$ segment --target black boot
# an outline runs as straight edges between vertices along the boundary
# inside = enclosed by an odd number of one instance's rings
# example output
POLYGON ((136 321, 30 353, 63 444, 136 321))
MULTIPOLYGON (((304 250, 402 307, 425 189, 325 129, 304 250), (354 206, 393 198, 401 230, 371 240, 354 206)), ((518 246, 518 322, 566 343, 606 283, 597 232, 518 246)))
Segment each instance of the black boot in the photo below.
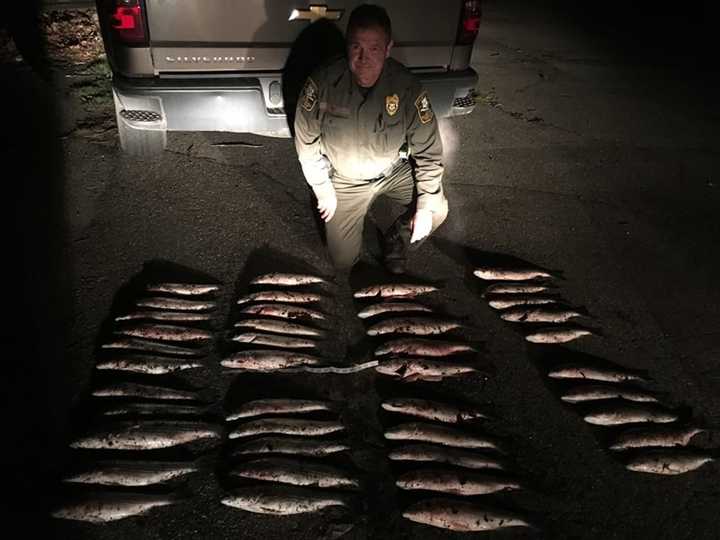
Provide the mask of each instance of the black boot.
POLYGON ((408 248, 410 243, 412 214, 401 216, 385 234, 383 240, 383 262, 387 271, 393 274, 404 274, 406 270, 408 248))
POLYGON ((404 257, 388 257, 386 256, 383 261, 385 266, 386 270, 392 274, 400 275, 406 273, 406 267, 407 259, 404 257))

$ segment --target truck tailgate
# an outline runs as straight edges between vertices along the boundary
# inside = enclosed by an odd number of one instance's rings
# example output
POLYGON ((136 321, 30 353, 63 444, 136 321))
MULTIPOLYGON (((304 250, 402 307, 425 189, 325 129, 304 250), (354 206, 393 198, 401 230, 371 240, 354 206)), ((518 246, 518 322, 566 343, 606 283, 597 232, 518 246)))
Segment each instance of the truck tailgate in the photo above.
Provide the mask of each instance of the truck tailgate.
MULTIPOLYGON (((151 50, 156 73, 203 72, 279 71, 283 69, 293 43, 313 19, 322 15, 331 19, 339 16, 337 23, 339 29, 344 32, 350 12, 360 1, 337 0, 326 5, 313 3, 314 9, 310 10, 310 2, 286 0, 167 0, 146 0, 151 50), (294 9, 299 11, 300 18, 289 20, 294 9)), ((460 0, 392 0, 381 3, 387 10, 391 19, 396 46, 393 50, 393 57, 412 68, 447 68, 451 61, 461 4, 460 0)))

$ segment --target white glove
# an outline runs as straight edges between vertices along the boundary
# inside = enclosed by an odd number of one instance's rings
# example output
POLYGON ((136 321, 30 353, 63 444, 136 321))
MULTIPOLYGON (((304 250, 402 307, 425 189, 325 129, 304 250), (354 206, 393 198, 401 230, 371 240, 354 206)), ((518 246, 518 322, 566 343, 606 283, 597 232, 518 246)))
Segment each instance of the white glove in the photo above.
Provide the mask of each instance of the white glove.
POLYGON ((325 190, 321 195, 316 198, 318 202, 317 207, 321 217, 325 222, 329 222, 334 216, 337 206, 337 198, 334 190, 331 185, 331 190, 325 190))
POLYGON ((414 243, 422 240, 428 236, 432 229, 432 219, 433 215, 431 211, 426 209, 418 209, 415 214, 412 221, 412 235, 409 243, 414 243))
POLYGON ((324 156, 314 161, 301 162, 302 169, 307 182, 313 190, 318 202, 317 207, 319 211, 321 218, 326 222, 330 221, 334 215, 337 207, 337 199, 334 188, 331 182, 331 166, 329 160, 324 156))

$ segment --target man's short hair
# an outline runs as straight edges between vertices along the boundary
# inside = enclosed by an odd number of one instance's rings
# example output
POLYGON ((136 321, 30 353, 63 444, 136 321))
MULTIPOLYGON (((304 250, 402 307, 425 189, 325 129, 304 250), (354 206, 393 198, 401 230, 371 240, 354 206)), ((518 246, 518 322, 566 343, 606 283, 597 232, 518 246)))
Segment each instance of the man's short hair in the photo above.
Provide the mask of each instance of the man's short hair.
POLYGON ((391 22, 386 10, 381 6, 370 4, 362 4, 355 8, 350 14, 346 34, 349 39, 352 32, 358 29, 379 28, 385 32, 388 43, 392 38, 392 33, 391 22))

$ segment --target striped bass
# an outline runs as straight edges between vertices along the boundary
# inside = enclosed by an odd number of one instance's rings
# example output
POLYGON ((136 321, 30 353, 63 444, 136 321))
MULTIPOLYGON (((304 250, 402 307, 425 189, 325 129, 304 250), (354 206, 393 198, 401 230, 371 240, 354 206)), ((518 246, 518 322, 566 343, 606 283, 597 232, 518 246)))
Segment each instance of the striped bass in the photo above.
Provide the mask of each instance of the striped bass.
POLYGON ((206 300, 186 299, 162 297, 149 297, 136 300, 136 306, 141 307, 173 311, 207 311, 214 310, 217 306, 216 301, 206 300))
POLYGON ((152 356, 130 355, 99 360, 95 367, 99 370, 124 371, 136 373, 141 373, 155 375, 160 375, 193 369, 201 368, 204 364, 194 361, 186 361, 152 356))
POLYGON ((316 337, 323 337, 326 333, 322 330, 316 329, 308 326, 279 320, 267 319, 244 319, 234 323, 235 328, 243 327, 246 328, 252 328, 258 331, 265 332, 272 332, 280 334, 316 337))
POLYGON ((205 423, 151 420, 142 422, 135 422, 121 421, 100 427, 81 437, 76 439, 69 446, 73 448, 92 449, 137 450, 148 450, 172 447, 206 439, 221 439, 222 429, 205 423))
POLYGON ((235 353, 221 361, 222 366, 233 369, 240 369, 254 371, 270 371, 293 367, 322 364, 322 360, 320 357, 291 351, 275 350, 253 349, 235 353))
POLYGON ((458 407, 448 404, 435 401, 413 398, 396 398, 385 400, 380 406, 385 410, 392 412, 418 417, 428 420, 454 424, 468 422, 479 419, 487 419, 488 417, 481 411, 475 408, 469 407, 458 407))
POLYGON ((320 302, 323 297, 317 294, 313 293, 293 291, 268 290, 270 291, 259 291, 242 297, 237 300, 237 304, 242 304, 250 302, 270 302, 293 303, 300 303, 300 304, 320 302))
POLYGON ((239 313, 254 315, 277 317, 288 319, 313 320, 326 320, 327 318, 322 312, 298 305, 275 303, 263 303, 246 306, 239 313))
POLYGON ((323 465, 297 459, 283 458, 261 458, 234 466, 229 472, 230 475, 250 479, 308 487, 331 488, 344 488, 355 489, 359 488, 359 482, 357 478, 333 466, 323 465))
POLYGON ((189 296, 204 295, 217 292, 220 288, 220 285, 210 284, 176 283, 170 282, 159 282, 157 283, 149 283, 146 287, 146 291, 155 293, 159 292, 184 296, 189 296))
POLYGON ((499 450, 498 444, 493 438, 467 433, 453 428, 427 423, 417 422, 397 425, 385 431, 384 437, 389 440, 412 440, 440 444, 446 446, 474 449, 484 449, 499 450))
POLYGON ((106 493, 85 493, 68 501, 53 511, 51 515, 56 518, 96 523, 102 523, 115 521, 130 517, 144 514, 154 508, 173 504, 181 500, 178 496, 158 494, 151 494, 108 492, 106 493))
POLYGON ((317 342, 311 339, 255 332, 241 332, 233 335, 231 339, 236 342, 270 347, 290 349, 312 349, 317 347, 317 342))
POLYGON ((387 313, 416 312, 425 312, 429 313, 433 310, 427 306, 418 303, 408 302, 381 302, 367 306, 358 312, 358 317, 364 319, 387 313))
POLYGON ((277 399, 262 399, 250 401, 243 404, 228 414, 226 418, 227 421, 233 421, 241 418, 245 418, 267 414, 305 413, 323 411, 333 411, 332 403, 316 400, 292 399, 279 398, 277 399))
POLYGON ((295 286, 328 283, 326 280, 318 276, 306 274, 292 273, 277 273, 269 273, 258 276, 251 280, 249 284, 254 285, 295 286))
POLYGON ((521 516, 504 511, 497 510, 468 501, 436 498, 437 499, 425 499, 410 506, 402 513, 403 517, 411 521, 443 529, 464 532, 477 532, 494 530, 511 527, 530 527, 529 523, 521 516))
POLYGON ((191 462, 141 461, 126 461, 102 461, 87 465, 83 470, 65 477, 63 481, 67 483, 95 484, 109 486, 133 487, 160 484, 183 477, 198 470, 197 466, 191 462))
POLYGON ((399 476, 396 482, 397 486, 405 490, 424 490, 464 496, 486 495, 502 491, 516 490, 521 488, 520 484, 515 480, 498 477, 490 474, 452 469, 422 469, 407 472, 399 476))
POLYGON ((154 323, 137 323, 131 326, 124 326, 117 329, 115 333, 128 336, 145 339, 176 342, 185 342, 206 341, 212 339, 212 333, 206 330, 184 326, 170 325, 154 323))
POLYGON ((343 424, 337 421, 331 421, 311 420, 292 418, 281 418, 275 417, 250 421, 239 425, 229 433, 228 437, 232 439, 257 435, 276 434, 311 437, 317 437, 340 432, 344 430, 343 424))
POLYGON ((407 284, 381 284, 369 286, 358 290, 353 293, 354 298, 366 298, 375 297, 390 298, 413 297, 422 294, 433 292, 438 290, 438 288, 430 285, 424 285, 405 283, 407 284))
POLYGON ((314 490, 306 488, 290 488, 286 486, 262 486, 256 487, 234 489, 231 495, 222 499, 221 503, 244 511, 262 514, 279 515, 293 515, 314 512, 330 507, 339 506, 348 506, 348 502, 344 495, 326 491, 314 490))

